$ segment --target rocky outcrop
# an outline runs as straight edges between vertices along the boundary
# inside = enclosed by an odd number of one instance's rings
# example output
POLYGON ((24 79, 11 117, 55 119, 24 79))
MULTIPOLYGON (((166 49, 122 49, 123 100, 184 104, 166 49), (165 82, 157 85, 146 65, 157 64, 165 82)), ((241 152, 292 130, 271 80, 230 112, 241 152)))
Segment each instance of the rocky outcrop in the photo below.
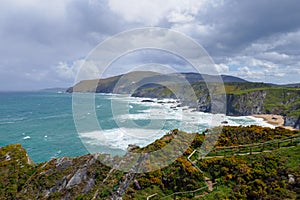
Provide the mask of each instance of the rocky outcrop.
POLYGON ((300 116, 298 117, 291 117, 285 116, 284 118, 285 124, 284 122, 284 126, 290 126, 296 129, 300 129, 300 116))
POLYGON ((200 96, 198 102, 198 111, 203 112, 211 112, 211 104, 210 97, 208 92, 204 92, 206 93, 202 93, 204 94, 200 96))
POLYGON ((235 115, 240 116, 245 115, 262 114, 264 111, 264 101, 266 97, 267 92, 263 90, 258 90, 260 91, 256 91, 238 95, 236 94, 228 94, 227 97, 227 114, 230 115, 235 115))
POLYGON ((240 116, 247 115, 260 114, 264 112, 264 100, 266 96, 266 92, 264 91, 254 91, 256 92, 252 92, 239 95, 230 94, 224 95, 215 95, 213 98, 213 103, 212 105, 210 94, 209 96, 208 92, 204 93, 199 97, 198 104, 198 110, 202 112, 223 113, 226 111, 227 116, 228 115, 240 116), (225 106, 226 108, 223 107, 225 106))
POLYGON ((70 180, 69 181, 67 185, 66 184, 66 189, 70 188, 76 185, 78 185, 87 179, 87 167, 83 167, 83 168, 77 170, 70 180))
POLYGON ((111 199, 116 200, 122 200, 122 198, 126 192, 127 188, 129 187, 130 183, 132 183, 137 174, 137 173, 139 170, 139 168, 143 160, 143 156, 141 156, 133 167, 127 172, 123 181, 120 181, 119 185, 115 192, 111 195, 111 199))

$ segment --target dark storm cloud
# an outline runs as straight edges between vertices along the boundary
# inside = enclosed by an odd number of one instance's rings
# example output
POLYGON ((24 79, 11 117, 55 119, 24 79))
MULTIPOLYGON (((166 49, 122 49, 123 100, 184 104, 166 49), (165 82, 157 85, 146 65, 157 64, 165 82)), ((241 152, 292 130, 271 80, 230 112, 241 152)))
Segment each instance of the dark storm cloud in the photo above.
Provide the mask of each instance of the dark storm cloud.
POLYGON ((300 2, 296 0, 280 1, 281 0, 267 1, 268 0, 242 1, 233 0, 231 1, 226 1, 221 5, 207 8, 207 12, 200 13, 196 18, 204 24, 209 24, 213 29, 210 35, 203 38, 199 37, 199 41, 203 41, 205 47, 217 63, 223 63, 242 67, 247 66, 253 73, 250 75, 238 73, 231 67, 231 74, 235 74, 242 76, 251 80, 284 83, 289 81, 296 82, 300 81, 297 75, 289 78, 289 68, 300 68, 299 59, 300 51, 299 47, 300 43, 300 11, 300 2), (255 72, 255 67, 261 67, 261 70, 255 72), (265 70, 266 66, 273 69, 265 70), (253 62, 253 59, 260 61, 258 62, 253 62))
POLYGON ((240 1, 236 0, 227 0, 221 5, 213 7, 211 6, 206 9, 206 12, 199 13, 198 20, 205 24, 213 25, 214 30, 208 41, 207 48, 212 50, 212 54, 216 53, 232 55, 230 53, 235 53, 243 49, 252 43, 260 39, 266 38, 278 34, 283 34, 295 31, 300 28, 300 3, 296 0, 289 0, 285 1, 277 0, 272 1, 268 0, 240 1))
POLYGON ((123 22, 121 18, 117 17, 114 13, 110 12, 106 4, 101 3, 75 0, 77 1, 57 1, 49 5, 47 1, 34 1, 29 5, 19 5, 23 3, 16 1, 7 2, 0 10, 1 14, 0 27, 0 39, 1 43, 0 48, 0 78, 2 83, 5 77, 10 77, 10 80, 17 80, 24 83, 20 84, 14 81, 2 85, 0 89, 4 90, 9 89, 20 89, 36 87, 38 88, 48 86, 53 82, 57 85, 61 84, 59 78, 52 69, 61 61, 72 61, 85 56, 92 48, 106 37, 119 32, 125 29, 122 24, 123 22))

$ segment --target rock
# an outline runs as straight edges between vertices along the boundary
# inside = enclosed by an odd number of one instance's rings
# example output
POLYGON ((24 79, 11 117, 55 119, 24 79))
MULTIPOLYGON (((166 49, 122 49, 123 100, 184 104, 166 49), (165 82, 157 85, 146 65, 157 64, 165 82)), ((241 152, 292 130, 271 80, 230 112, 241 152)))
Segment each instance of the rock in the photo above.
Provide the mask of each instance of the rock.
POLYGON ((73 186, 78 185, 81 183, 82 183, 82 181, 87 179, 87 167, 83 167, 83 168, 77 170, 75 174, 73 176, 69 181, 66 187, 67 189, 73 186))
POLYGON ((129 152, 135 149, 139 148, 139 146, 133 144, 129 144, 127 148, 128 153, 129 152))
POLYGON ((148 102, 153 103, 155 101, 151 100, 143 100, 140 102, 148 102))
POLYGON ((67 183, 67 179, 65 175, 61 180, 57 182, 57 184, 45 192, 45 196, 47 196, 52 193, 55 192, 60 192, 65 189, 67 183))
POLYGON ((82 192, 82 193, 86 194, 87 193, 95 186, 95 182, 94 179, 90 178, 87 182, 85 187, 82 192))
POLYGON ((263 90, 258 90, 260 91, 256 91, 243 94, 239 95, 228 94, 227 97, 227 114, 230 115, 238 115, 236 116, 246 115, 261 114, 265 112, 264 109, 264 101, 266 97, 267 93, 267 92, 263 90))
POLYGON ((138 181, 138 180, 135 179, 134 181, 135 187, 139 190, 141 190, 142 189, 138 181))
POLYGON ((284 119, 284 126, 290 126, 296 129, 300 129, 300 115, 297 119, 297 117, 291 117, 285 116, 284 119))
POLYGON ((59 158, 54 162, 54 163, 57 169, 60 170, 70 167, 73 163, 71 158, 63 157, 59 158))
POLYGON ((31 165, 35 164, 34 163, 31 159, 27 153, 26 154, 27 160, 27 164, 31 165))
POLYGON ((11 158, 9 154, 10 153, 6 153, 5 157, 5 161, 7 161, 11 160, 11 158))
POLYGON ((209 92, 205 93, 199 98, 198 103, 198 110, 201 112, 210 112, 211 110, 211 105, 209 93, 207 93, 209 92))
POLYGON ((294 184, 295 183, 295 179, 294 175, 290 174, 288 174, 288 179, 289 177, 288 183, 290 184, 294 184))

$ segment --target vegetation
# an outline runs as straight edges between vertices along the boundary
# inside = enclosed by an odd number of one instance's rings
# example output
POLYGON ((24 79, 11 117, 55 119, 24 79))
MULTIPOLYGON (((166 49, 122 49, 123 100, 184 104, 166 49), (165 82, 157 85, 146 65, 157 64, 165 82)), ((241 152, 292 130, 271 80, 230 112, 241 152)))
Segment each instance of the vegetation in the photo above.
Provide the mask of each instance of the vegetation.
POLYGON ((285 149, 278 149, 273 152, 253 155, 245 156, 234 156, 222 158, 223 159, 217 158, 207 159, 197 162, 198 166, 203 170, 209 173, 213 180, 219 182, 220 186, 217 189, 209 195, 207 199, 215 199, 220 197, 230 199, 294 199, 299 198, 300 186, 300 161, 299 156, 295 156, 295 152, 300 152, 300 146, 298 146, 285 149), (289 180, 289 175, 294 177, 294 181, 289 180), (220 193, 219 188, 221 186, 224 191, 220 193), (293 164, 291 165, 291 160, 293 164))
POLYGON ((218 139, 216 146, 219 147, 234 146, 247 144, 251 144, 260 143, 268 141, 273 140, 284 138, 286 138, 297 135, 300 131, 292 131, 285 129, 281 127, 277 127, 273 129, 271 128, 252 125, 253 126, 243 127, 244 126, 237 127, 225 126, 222 128, 222 132, 219 138, 218 139))
MULTIPOLYGON (((206 159, 199 159, 196 155, 190 159, 196 162, 191 163, 188 157, 195 149, 200 149, 204 141, 215 138, 209 136, 214 130, 208 130, 201 134, 188 134, 178 130, 174 130, 144 148, 134 148, 130 151, 144 153, 155 152, 161 149, 167 149, 162 152, 161 158, 170 156, 173 151, 180 151, 184 154, 173 163, 161 169, 145 173, 136 174, 134 179, 126 189, 123 199, 144 199, 148 196, 157 193, 152 199, 172 199, 176 196, 181 199, 299 199, 300 189, 300 145, 291 147, 280 148, 269 152, 264 152, 252 155, 217 157, 206 159), (212 191, 209 191, 205 178, 210 178, 213 183, 217 183, 212 191), (172 148, 166 148, 173 143, 172 148), (187 141, 192 141, 188 146, 187 141), (174 148, 180 146, 185 148, 174 148), (181 194, 177 192, 187 192, 181 194)), ((27 155, 25 150, 19 145, 10 145, 0 149, 0 194, 2 199, 60 199, 64 198, 71 199, 109 199, 117 190, 126 177, 126 173, 111 168, 102 164, 99 160, 99 155, 87 155, 75 158, 58 158, 45 163, 33 164, 27 155)), ((272 129, 255 126, 245 127, 234 127, 224 126, 215 147, 224 147, 274 141, 292 136, 298 136, 300 131, 291 131, 280 128, 272 129)), ((146 167, 152 168, 155 163, 147 162, 146 167)))

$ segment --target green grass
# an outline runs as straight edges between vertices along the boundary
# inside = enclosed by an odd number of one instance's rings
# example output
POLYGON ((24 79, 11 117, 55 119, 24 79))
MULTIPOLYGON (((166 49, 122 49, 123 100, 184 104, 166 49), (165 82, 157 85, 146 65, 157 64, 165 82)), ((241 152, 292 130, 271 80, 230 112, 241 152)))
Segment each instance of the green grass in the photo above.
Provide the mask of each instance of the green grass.
POLYGON ((272 153, 276 154, 276 156, 283 158, 285 161, 286 168, 287 167, 292 169, 298 167, 300 164, 300 144, 296 145, 298 146, 286 148, 284 149, 280 149, 276 150, 273 152, 272 153))
POLYGON ((300 88, 292 88, 276 87, 262 87, 260 88, 255 88, 243 89, 239 89, 235 91, 233 90, 227 92, 227 94, 238 94, 236 95, 244 94, 256 91, 276 91, 280 92, 287 91, 300 91, 300 88))
POLYGON ((229 197, 232 190, 231 188, 225 185, 218 185, 220 186, 215 186, 214 190, 206 195, 201 197, 199 197, 196 199, 203 200, 215 200, 228 199, 228 195, 229 197))
POLYGON ((262 199, 298 199, 299 195, 297 185, 292 185, 288 183, 288 174, 292 174, 296 177, 299 177, 300 173, 300 145, 293 147, 281 148, 273 151, 260 154, 239 156, 232 156, 224 158, 215 158, 203 160, 198 162, 199 167, 203 170, 206 170, 210 172, 212 176, 217 182, 221 184, 210 193, 200 199, 252 199, 250 195, 254 195, 257 197, 263 195, 262 199))

